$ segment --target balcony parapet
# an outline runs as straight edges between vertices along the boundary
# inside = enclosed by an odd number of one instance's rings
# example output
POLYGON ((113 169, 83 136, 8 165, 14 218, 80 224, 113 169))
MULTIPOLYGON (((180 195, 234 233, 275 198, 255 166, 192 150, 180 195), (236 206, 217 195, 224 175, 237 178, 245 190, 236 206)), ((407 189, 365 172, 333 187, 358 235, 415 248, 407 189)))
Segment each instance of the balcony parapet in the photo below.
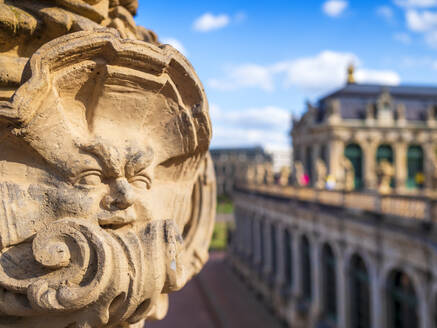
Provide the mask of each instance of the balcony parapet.
POLYGON ((291 186, 269 185, 250 184, 239 184, 235 190, 246 192, 259 194, 277 198, 294 200, 328 206, 368 212, 381 215, 393 216, 402 218, 418 220, 430 223, 437 219, 437 200, 435 197, 419 195, 398 195, 400 194, 385 195, 374 193, 354 191, 330 190, 291 186))

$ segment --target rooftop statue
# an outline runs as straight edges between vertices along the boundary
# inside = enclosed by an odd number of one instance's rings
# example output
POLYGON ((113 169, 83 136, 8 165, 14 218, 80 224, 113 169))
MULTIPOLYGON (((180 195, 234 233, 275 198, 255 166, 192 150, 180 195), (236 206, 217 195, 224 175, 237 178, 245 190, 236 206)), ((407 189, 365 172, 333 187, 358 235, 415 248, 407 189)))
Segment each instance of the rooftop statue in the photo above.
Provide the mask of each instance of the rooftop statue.
POLYGON ((46 10, 61 25, 68 21, 64 14, 75 19, 101 23, 111 21, 117 27, 110 11, 117 10, 131 14, 135 11, 136 1, 87 0, 25 1, 5 1, 0 6, 0 20, 3 34, 10 9, 16 16, 18 25, 0 38, 4 44, 13 40, 14 44, 0 56, 0 82, 12 92, 10 98, 5 91, 0 107, 0 191, 2 202, 0 210, 0 327, 32 328, 143 327, 145 319, 162 318, 168 309, 167 293, 181 288, 204 264, 212 231, 215 211, 215 186, 212 165, 208 153, 211 131, 207 100, 202 86, 192 67, 182 55, 170 46, 122 37, 121 28, 85 29, 52 38, 43 17, 46 10), (33 40, 38 45, 38 33, 51 40, 30 51, 33 40), (24 65, 11 67, 9 60, 24 61, 24 65), (38 27, 25 25, 34 18, 38 27), (24 40, 17 31, 26 32, 24 40))

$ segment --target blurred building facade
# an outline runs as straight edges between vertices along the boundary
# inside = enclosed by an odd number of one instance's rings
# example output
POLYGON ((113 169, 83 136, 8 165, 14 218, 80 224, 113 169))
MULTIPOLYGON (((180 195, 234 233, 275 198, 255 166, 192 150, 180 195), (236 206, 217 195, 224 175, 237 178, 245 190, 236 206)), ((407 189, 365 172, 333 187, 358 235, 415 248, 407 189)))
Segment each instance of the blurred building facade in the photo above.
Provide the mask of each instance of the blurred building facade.
POLYGON ((435 189, 437 180, 436 142, 437 138, 437 87, 422 87, 367 85, 353 83, 353 72, 350 71, 349 81, 344 87, 320 99, 315 106, 308 104, 306 113, 299 120, 294 121, 291 134, 294 148, 295 163, 303 168, 303 174, 308 175, 309 185, 314 187, 322 184, 321 179, 329 177, 332 188, 341 189, 346 188, 375 190, 379 188, 384 176, 390 175, 389 183, 394 192, 404 193, 435 189), (352 183, 347 184, 347 175, 353 175, 352 183))
POLYGON ((246 174, 248 166, 256 165, 261 165, 272 164, 272 156, 266 152, 262 147, 248 147, 244 148, 218 148, 210 150, 213 161, 216 175, 217 191, 217 197, 225 197, 232 198, 232 195, 235 183, 238 179, 242 179, 244 174, 246 174))
POLYGON ((337 328, 437 328, 437 253, 436 242, 437 200, 432 192, 434 185, 434 159, 435 153, 437 88, 421 87, 391 87, 355 84, 351 68, 348 82, 345 87, 321 99, 316 107, 309 105, 306 114, 293 125, 292 133, 295 155, 293 179, 285 179, 288 183, 255 178, 239 183, 234 194, 236 227, 230 252, 230 257, 234 267, 252 287, 253 292, 262 296, 268 306, 291 327, 298 328, 326 327, 337 328))

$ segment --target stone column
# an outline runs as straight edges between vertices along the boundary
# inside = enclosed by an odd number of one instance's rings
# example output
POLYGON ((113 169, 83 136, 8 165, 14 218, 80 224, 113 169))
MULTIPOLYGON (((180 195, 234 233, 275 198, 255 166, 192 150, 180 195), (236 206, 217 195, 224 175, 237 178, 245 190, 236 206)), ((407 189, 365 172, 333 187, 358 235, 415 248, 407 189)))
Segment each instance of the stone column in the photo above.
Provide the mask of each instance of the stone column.
POLYGON ((347 285, 347 265, 344 252, 341 248, 336 262, 337 264, 337 302, 338 328, 347 328, 347 315, 349 312, 349 307, 347 301, 347 294, 348 290, 347 285))
POLYGON ((270 229, 271 221, 267 219, 266 221, 265 221, 263 234, 264 238, 264 259, 263 276, 268 279, 269 274, 271 271, 271 265, 272 261, 271 254, 271 240, 270 229))
POLYGON ((384 315, 386 311, 381 307, 385 306, 385 302, 382 300, 386 298, 384 289, 384 285, 380 276, 376 263, 373 262, 368 270, 370 278, 370 298, 371 322, 371 326, 375 328, 382 328, 386 326, 384 324, 386 319, 384 315))
POLYGON ((407 145, 405 141, 400 141, 394 144, 396 176, 396 191, 401 193, 405 192, 406 188, 407 174, 407 145))
POLYGON ((293 234, 292 243, 292 251, 293 255, 292 260, 293 260, 292 267, 293 277, 292 294, 297 298, 298 298, 302 295, 302 291, 301 260, 300 243, 300 239, 298 234, 293 234))
POLYGON ((284 273, 285 269, 285 253, 284 244, 285 240, 284 239, 285 229, 286 229, 283 223, 279 223, 276 227, 277 227, 276 234, 277 232, 277 247, 276 245, 277 253, 277 273, 276 284, 279 286, 283 286, 285 279, 284 273))
POLYGON ((311 186, 314 188, 317 177, 316 165, 317 161, 321 156, 320 151, 321 153, 321 146, 318 144, 314 144, 311 146, 312 152, 311 156, 312 164, 311 162, 312 168, 312 175, 311 186))
POLYGON ((425 184, 425 188, 428 190, 432 190, 434 186, 433 187, 434 179, 434 160, 435 156, 434 154, 435 148, 434 150, 435 145, 431 142, 427 142, 423 147, 424 153, 424 164, 425 184))
POLYGON ((261 247, 260 242, 260 220, 255 217, 253 218, 254 222, 254 234, 253 239, 254 237, 254 246, 255 244, 254 251, 253 264, 255 268, 259 266, 260 261, 261 257, 260 250, 261 247))
POLYGON ((361 145, 363 149, 364 159, 363 167, 364 183, 366 189, 371 190, 376 190, 378 186, 377 185, 377 178, 376 173, 377 169, 376 160, 376 152, 378 145, 378 141, 372 140, 361 145))
POLYGON ((341 175, 341 173, 340 160, 339 160, 344 153, 344 143, 341 139, 337 138, 333 139, 328 145, 329 152, 328 165, 329 165, 328 170, 329 174, 333 175, 336 181, 338 182, 341 175))
POLYGON ((318 320, 320 316, 323 309, 322 298, 323 287, 322 283, 321 250, 321 246, 319 242, 313 238, 310 239, 311 251, 311 259, 312 281, 312 306, 311 311, 313 319, 318 320))
POLYGON ((433 328, 433 320, 432 315, 433 311, 431 309, 432 290, 431 285, 428 281, 427 277, 423 274, 419 274, 419 286, 417 286, 417 297, 419 301, 418 313, 420 328, 433 328))

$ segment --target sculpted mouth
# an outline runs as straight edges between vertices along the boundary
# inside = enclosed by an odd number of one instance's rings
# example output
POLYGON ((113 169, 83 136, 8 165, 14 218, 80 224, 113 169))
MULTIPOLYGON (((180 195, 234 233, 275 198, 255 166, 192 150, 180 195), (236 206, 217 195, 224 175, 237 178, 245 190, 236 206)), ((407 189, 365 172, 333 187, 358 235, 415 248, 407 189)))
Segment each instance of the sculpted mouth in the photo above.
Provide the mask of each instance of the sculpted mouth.
POLYGON ((117 216, 111 216, 113 217, 106 218, 102 218, 98 220, 100 226, 105 229, 118 229, 130 224, 131 224, 136 221, 136 219, 131 217, 117 216))

